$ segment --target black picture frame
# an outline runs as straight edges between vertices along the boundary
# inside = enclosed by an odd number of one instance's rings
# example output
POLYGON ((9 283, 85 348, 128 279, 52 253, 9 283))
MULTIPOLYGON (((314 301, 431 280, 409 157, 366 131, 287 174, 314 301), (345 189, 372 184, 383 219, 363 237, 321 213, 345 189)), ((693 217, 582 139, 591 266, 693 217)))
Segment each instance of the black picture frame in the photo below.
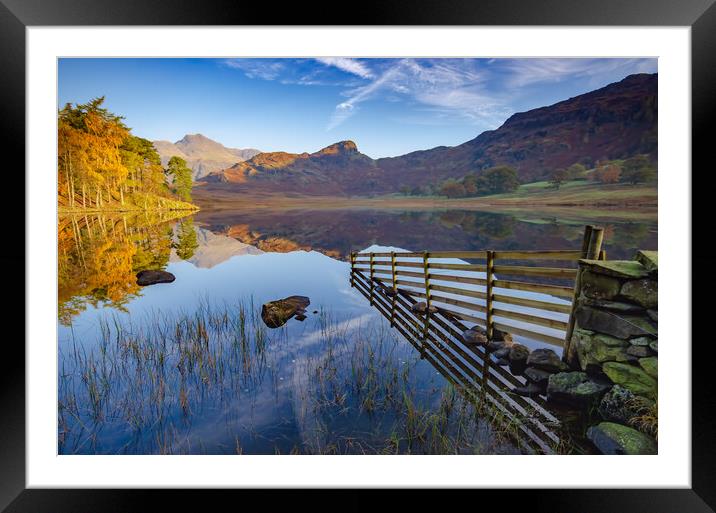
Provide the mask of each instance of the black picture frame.
MULTIPOLYGON (((692 41, 692 167, 706 173, 713 165, 709 127, 716 115, 716 0, 508 0, 454 1, 402 0, 390 2, 363 1, 358 4, 294 3, 244 2, 222 0, 184 1, 36 0, 0 0, 0 104, 4 146, 15 161, 11 169, 25 169, 25 27, 45 25, 255 25, 258 20, 267 25, 511 25, 690 26, 692 41)), ((707 337, 699 339, 692 329, 705 324, 710 308, 707 292, 714 283, 712 270, 700 277, 693 289, 692 320, 684 318, 684 346, 692 343, 692 489, 684 489, 494 490, 480 490, 480 504, 486 505, 509 496, 509 505, 536 511, 623 512, 704 512, 716 510, 716 422, 714 415, 716 400, 708 382, 714 363, 712 341, 707 337), (696 291, 702 291, 704 300, 698 301, 696 291)), ((161 499, 163 508, 204 509, 208 503, 224 499, 239 506, 238 500, 264 499, 265 492, 255 491, 25 489, 25 352, 17 337, 5 340, 0 377, 0 509, 10 512, 30 511, 79 512, 146 510, 149 500, 161 499)), ((319 497, 310 499, 310 507, 344 504, 341 509, 362 510, 379 505, 383 498, 377 490, 359 494, 349 490, 350 498, 334 499, 334 491, 321 491, 319 497)), ((24 290, 20 269, 25 269, 23 244, 18 243, 13 256, 0 256, 8 272, 6 283, 13 291, 24 290)), ((696 234, 699 219, 709 219, 709 189, 700 178, 700 187, 692 189, 692 234, 696 234)), ((713 269, 705 237, 693 237, 691 266, 713 269)), ((24 173, 15 172, 3 178, 12 188, 16 211, 24 207, 24 173)), ((290 504, 306 499, 304 494, 295 498, 296 491, 272 492, 271 510, 275 508, 277 498, 290 504)), ((405 508, 412 502, 426 506, 430 504, 424 493, 417 490, 403 496, 405 508)), ((16 310, 25 307, 24 302, 14 301, 16 310)), ((451 502, 464 500, 451 492, 451 502)), ((691 181, 688 170, 678 171, 691 181)))

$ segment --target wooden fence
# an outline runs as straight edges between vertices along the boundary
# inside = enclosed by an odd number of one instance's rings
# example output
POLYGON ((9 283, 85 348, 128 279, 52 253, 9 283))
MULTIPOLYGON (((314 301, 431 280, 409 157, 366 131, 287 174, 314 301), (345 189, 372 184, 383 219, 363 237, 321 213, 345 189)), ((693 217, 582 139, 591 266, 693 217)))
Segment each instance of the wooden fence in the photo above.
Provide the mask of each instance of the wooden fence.
POLYGON ((523 448, 532 452, 551 454, 559 451, 566 445, 559 421, 541 398, 527 398, 511 393, 511 388, 524 384, 524 379, 513 375, 505 369, 492 362, 484 347, 465 343, 462 334, 467 328, 459 318, 442 309, 433 315, 422 316, 412 311, 411 306, 417 301, 409 294, 401 292, 389 298, 378 291, 378 287, 371 287, 371 279, 361 271, 355 271, 352 275, 352 283, 410 344, 418 350, 422 358, 427 361, 468 399, 475 404, 490 407, 487 417, 523 448))
POLYGON ((577 263, 580 258, 606 258, 602 246, 603 228, 586 226, 581 249, 572 250, 534 251, 448 251, 351 253, 351 284, 354 285, 358 274, 367 277, 371 304, 375 301, 375 289, 389 290, 425 300, 428 308, 435 306, 442 312, 484 327, 491 340, 496 329, 563 348, 570 338, 573 327, 573 297, 579 282, 577 263))

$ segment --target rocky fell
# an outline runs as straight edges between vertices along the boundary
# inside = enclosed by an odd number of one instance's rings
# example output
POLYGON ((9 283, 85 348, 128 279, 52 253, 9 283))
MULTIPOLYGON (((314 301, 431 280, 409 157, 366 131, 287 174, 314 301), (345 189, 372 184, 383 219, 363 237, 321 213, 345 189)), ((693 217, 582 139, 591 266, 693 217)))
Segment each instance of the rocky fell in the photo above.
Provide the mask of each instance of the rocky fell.
POLYGON ((153 141, 154 145, 161 157, 162 163, 165 167, 172 156, 177 156, 183 158, 193 170, 195 179, 202 178, 210 173, 224 169, 238 162, 250 159, 261 152, 255 149, 244 149, 228 148, 217 142, 201 134, 187 134, 180 140, 174 143, 167 141, 153 141))
POLYGON ((597 90, 548 106, 513 115, 498 129, 484 132, 474 139, 455 147, 440 147, 410 153, 402 156, 375 160, 359 152, 355 143, 348 141, 339 142, 314 153, 291 154, 283 152, 263 153, 206 176, 204 182, 241 191, 299 192, 317 194, 351 194, 358 195, 396 192, 403 186, 415 186, 438 183, 448 178, 460 178, 471 172, 477 172, 499 165, 508 165, 516 169, 523 183, 547 178, 552 170, 579 162, 591 167, 596 161, 626 158, 639 154, 646 154, 656 158, 657 144, 657 74, 636 74, 597 90))

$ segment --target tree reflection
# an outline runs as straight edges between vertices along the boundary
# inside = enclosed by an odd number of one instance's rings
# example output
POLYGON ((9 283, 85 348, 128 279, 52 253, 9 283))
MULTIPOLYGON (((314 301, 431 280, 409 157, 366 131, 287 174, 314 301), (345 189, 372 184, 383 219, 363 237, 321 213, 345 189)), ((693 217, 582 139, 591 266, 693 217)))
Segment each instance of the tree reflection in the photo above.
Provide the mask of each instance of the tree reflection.
POLYGON ((165 218, 143 214, 136 216, 107 217, 94 215, 61 217, 58 222, 58 318, 63 325, 70 325, 73 317, 86 309, 88 305, 96 307, 108 306, 123 311, 127 302, 141 293, 136 281, 136 272, 146 269, 164 269, 169 261, 172 231, 165 218))
POLYGON ((196 229, 194 228, 193 218, 187 217, 178 222, 175 229, 176 241, 174 244, 177 256, 183 260, 187 260, 193 257, 198 245, 196 229))

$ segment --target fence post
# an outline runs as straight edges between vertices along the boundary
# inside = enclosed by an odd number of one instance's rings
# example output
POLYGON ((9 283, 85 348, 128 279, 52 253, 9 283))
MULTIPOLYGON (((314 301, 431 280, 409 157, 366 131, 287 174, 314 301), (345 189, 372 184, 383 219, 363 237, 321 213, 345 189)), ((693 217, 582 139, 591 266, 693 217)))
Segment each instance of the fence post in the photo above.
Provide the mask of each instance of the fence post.
POLYGON ((486 325, 487 339, 491 341, 494 333, 493 308, 493 291, 494 269, 494 251, 488 250, 486 253, 486 325))
POLYGON ((423 262, 424 280, 426 300, 426 310, 424 318, 423 336, 423 340, 421 343, 421 359, 424 358, 424 345, 428 337, 429 324, 430 318, 431 299, 430 286, 429 259, 429 253, 425 250, 423 253, 423 262))
POLYGON ((372 251, 370 254, 370 305, 373 306, 374 302, 373 295, 374 297, 374 254, 372 251))
MULTIPOLYGON (((570 315, 564 343, 563 360, 571 366, 574 366, 576 355, 574 348, 571 342, 576 319, 575 314, 578 298, 581 291, 581 280, 582 270, 580 265, 576 275, 570 315)), ((601 246, 603 241, 604 229, 600 227, 595 227, 591 225, 587 225, 584 232, 581 256, 582 259, 596 259, 601 257, 603 252, 605 259, 607 254, 601 250, 601 246)))
POLYGON ((391 258, 391 264, 392 284, 393 294, 391 297, 391 318, 390 320, 392 328, 395 325, 394 320, 395 320, 396 298, 397 293, 396 272, 396 259, 395 252, 392 250, 390 254, 391 258))
POLYGON ((354 282, 355 264, 356 256, 356 252, 352 251, 350 254, 351 271, 350 274, 350 282, 351 288, 355 288, 354 282))

